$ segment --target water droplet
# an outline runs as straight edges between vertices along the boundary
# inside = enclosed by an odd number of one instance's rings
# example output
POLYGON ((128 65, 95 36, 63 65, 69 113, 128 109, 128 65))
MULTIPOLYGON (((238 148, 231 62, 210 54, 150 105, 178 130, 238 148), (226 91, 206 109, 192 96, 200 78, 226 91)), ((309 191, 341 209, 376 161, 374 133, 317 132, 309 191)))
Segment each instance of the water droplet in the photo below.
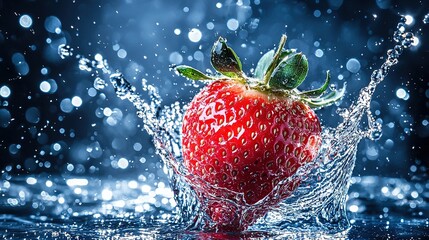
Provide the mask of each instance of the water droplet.
POLYGON ((66 59, 64 58, 69 57, 73 55, 73 48, 72 48, 68 45, 64 44, 60 44, 62 45, 59 45, 58 49, 58 53, 62 59, 66 59))
POLYGON ((95 77, 94 83, 93 85, 95 89, 100 90, 104 89, 107 85, 105 81, 99 77, 97 77, 96 79, 95 77))
POLYGON ((361 65, 359 61, 355 58, 352 58, 347 61, 346 66, 347 70, 353 73, 355 73, 359 72, 359 71, 361 67, 361 65))
POLYGON ((315 52, 315 56, 320 58, 320 56, 321 58, 324 54, 323 50, 319 49, 318 48, 315 52))
POLYGON ((72 105, 76 107, 80 107, 82 104, 82 99, 78 96, 74 96, 71 100, 72 105))
POLYGON ((176 52, 172 52, 169 56, 169 59, 170 63, 175 64, 181 64, 183 62, 183 58, 181 54, 180 53, 175 51, 176 52))
POLYGON ((429 22, 429 13, 425 15, 423 19, 423 23, 426 24, 428 24, 429 22))
POLYGON ((119 168, 124 169, 126 169, 128 167, 129 163, 127 159, 125 158, 121 158, 117 161, 119 162, 117 163, 119 168))
POLYGON ((10 96, 11 92, 10 88, 7 86, 2 86, 0 89, 0 96, 4 98, 8 98, 10 96))
POLYGON ((19 23, 22 27, 27 28, 32 27, 30 26, 34 23, 33 22, 32 18, 28 15, 22 15, 19 19, 19 23))
POLYGON ((49 82, 45 81, 43 81, 39 84, 41 85, 39 86, 41 91, 45 93, 48 93, 51 89, 51 84, 50 86, 49 82))
POLYGON ((317 18, 321 16, 321 11, 319 10, 315 10, 313 13, 313 15, 317 18))
POLYGON ((214 23, 212 22, 208 22, 206 25, 207 29, 212 30, 214 29, 214 23))
POLYGON ((40 120, 40 114, 39 109, 35 107, 30 107, 32 108, 27 109, 25 113, 25 117, 28 122, 35 124, 39 122, 40 120))
POLYGON ((233 31, 237 30, 239 26, 239 23, 237 19, 232 18, 227 21, 227 25, 228 29, 232 30, 233 31))
POLYGON ((110 75, 110 80, 113 86, 118 97, 124 100, 131 96, 131 92, 135 92, 135 87, 130 84, 123 76, 121 73, 115 73, 110 75))
POLYGON ((405 17, 405 24, 410 25, 414 22, 414 18, 410 15, 403 16, 405 17))
POLYGON ((380 139, 382 135, 382 131, 380 130, 373 130, 375 131, 371 131, 371 132, 370 136, 369 136, 371 140, 376 140, 380 139))
POLYGON ((126 58, 127 54, 127 51, 123 49, 119 49, 117 53, 118 57, 121 58, 126 58))
POLYGON ((57 34, 61 32, 61 28, 62 26, 61 21, 55 16, 50 16, 46 18, 44 25, 46 30, 51 33, 55 33, 57 34))
POLYGON ((196 28, 193 28, 188 34, 188 38, 189 38, 191 42, 195 42, 195 43, 200 41, 202 37, 202 34, 200 30, 196 28))
POLYGON ((5 128, 9 126, 11 118, 11 116, 10 112, 6 109, 0 109, 0 127, 5 128))
POLYGON ((79 58, 79 69, 83 71, 86 71, 90 72, 92 71, 91 62, 89 59, 85 58, 81 58, 80 60, 79 58))

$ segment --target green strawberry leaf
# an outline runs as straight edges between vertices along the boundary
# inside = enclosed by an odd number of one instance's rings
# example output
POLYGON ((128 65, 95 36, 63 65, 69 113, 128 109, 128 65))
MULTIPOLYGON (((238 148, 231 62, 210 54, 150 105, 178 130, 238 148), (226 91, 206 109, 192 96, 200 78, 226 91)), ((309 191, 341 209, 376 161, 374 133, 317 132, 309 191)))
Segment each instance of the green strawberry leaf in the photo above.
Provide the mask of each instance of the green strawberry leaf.
POLYGON ((208 76, 198 70, 195 69, 189 66, 183 65, 179 65, 172 68, 175 70, 176 70, 178 74, 192 80, 214 80, 215 78, 208 76))
POLYGON ((242 64, 240 60, 232 48, 228 47, 225 40, 221 36, 218 41, 216 41, 212 49, 211 54, 211 63, 214 68, 217 71, 228 77, 235 78, 242 76, 242 64))
POLYGON ((330 82, 331 77, 330 74, 329 70, 328 69, 327 74, 324 84, 319 88, 314 90, 311 90, 299 93, 300 96, 309 97, 318 97, 324 93, 328 87, 330 82))
POLYGON ((346 87, 346 83, 345 82, 343 86, 341 89, 335 90, 321 97, 315 98, 302 98, 303 101, 307 102, 308 105, 315 110, 324 107, 329 106, 337 102, 344 96, 346 87))
POLYGON ((274 55, 274 50, 270 50, 272 51, 269 51, 262 56, 258 62, 256 68, 255 67, 254 77, 260 79, 262 79, 269 66, 273 59, 274 55))
MULTIPOLYGON (((257 64, 256 69, 255 67, 254 77, 262 80, 270 65, 273 60, 275 52, 273 51, 275 50, 270 50, 261 57, 257 64)), ((295 51, 294 49, 289 49, 285 50, 282 50, 282 51, 279 58, 281 60, 283 59, 292 53, 296 52, 295 51)))
POLYGON ((282 60, 274 70, 268 83, 269 86, 274 89, 285 89, 289 90, 298 87, 305 79, 307 75, 308 71, 308 61, 304 54, 300 53, 293 53, 287 57, 282 60))

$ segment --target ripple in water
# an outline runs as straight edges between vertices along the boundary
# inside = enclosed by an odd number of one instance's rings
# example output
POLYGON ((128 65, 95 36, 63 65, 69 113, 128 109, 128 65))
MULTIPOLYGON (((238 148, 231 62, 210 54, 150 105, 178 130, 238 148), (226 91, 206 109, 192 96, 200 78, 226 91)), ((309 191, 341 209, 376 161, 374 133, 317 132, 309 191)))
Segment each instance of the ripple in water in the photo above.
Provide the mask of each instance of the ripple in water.
MULTIPOLYGON (((216 201, 227 202, 232 198, 237 199, 237 203, 229 203, 245 212, 251 212, 265 201, 269 201, 273 197, 293 179, 301 179, 301 185, 286 199, 277 208, 273 208, 267 215, 249 229, 253 231, 277 231, 335 233, 347 231, 351 226, 347 218, 345 204, 356 156, 357 145, 362 138, 378 139, 381 135, 381 125, 375 121, 369 107, 373 95, 376 88, 385 78, 392 67, 398 63, 398 59, 404 49, 408 48, 413 44, 414 38, 413 33, 405 31, 407 18, 402 17, 394 33, 393 39, 397 44, 387 52, 387 58, 380 68, 373 71, 369 85, 363 88, 360 92, 357 100, 350 107, 337 111, 344 120, 336 127, 325 127, 322 135, 323 143, 321 151, 316 160, 299 169, 295 175, 279 183, 276 188, 260 202, 253 204, 247 204, 239 194, 225 189, 225 198, 220 199, 213 196, 205 196, 207 201, 199 202, 196 196, 205 189, 214 187, 188 173, 182 162, 180 140, 180 132, 181 122, 186 106, 182 106, 177 102, 169 106, 162 106, 162 101, 155 87, 142 80, 143 90, 151 97, 149 102, 144 101, 133 86, 118 72, 112 74, 105 59, 98 54, 93 61, 86 58, 79 58, 79 66, 81 70, 92 72, 96 69, 101 69, 103 74, 107 74, 114 89, 119 98, 130 101, 135 107, 138 115, 143 121, 145 130, 152 136, 157 152, 169 168, 171 183, 177 205, 177 213, 174 219, 176 224, 184 224, 191 230, 211 230, 212 221, 200 209, 205 207, 208 201, 216 201), (362 126, 361 122, 365 115, 368 123, 366 127, 362 126)), ((361 64, 355 59, 350 59, 347 65, 347 69, 352 72, 358 72, 361 64)), ((102 90, 106 84, 95 70, 97 77, 94 83, 95 89, 102 90)), ((61 46, 59 51, 61 58, 73 55, 68 46, 61 46)), ((428 22, 426 14, 424 22, 428 22)))

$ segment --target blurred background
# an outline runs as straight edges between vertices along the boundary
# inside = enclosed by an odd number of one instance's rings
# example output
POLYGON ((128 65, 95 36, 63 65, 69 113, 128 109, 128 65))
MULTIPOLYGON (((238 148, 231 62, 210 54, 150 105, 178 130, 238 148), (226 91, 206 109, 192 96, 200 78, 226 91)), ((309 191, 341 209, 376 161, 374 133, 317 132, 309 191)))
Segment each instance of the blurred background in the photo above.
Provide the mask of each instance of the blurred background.
MULTIPOLYGON (((372 102, 372 111, 383 127, 383 136, 377 141, 363 140, 360 144, 354 176, 374 175, 426 181, 429 162, 429 72, 429 25, 424 25, 422 19, 429 11, 429 4, 423 1, 374 0, 370 1, 318 0, 304 1, 225 0, 213 1, 195 1, 79 0, 22 0, 16 1, 0 0, 0 167, 3 178, 29 174, 44 173, 63 176, 88 175, 104 178, 136 178, 143 175, 148 179, 165 180, 163 165, 131 104, 116 97, 110 85, 99 91, 94 88, 95 75, 79 69, 77 55, 93 59, 99 53, 106 59, 112 69, 118 69, 139 91, 142 79, 158 88, 163 99, 163 105, 169 105, 177 101, 183 104, 189 102, 198 90, 183 78, 177 76, 168 68, 173 64, 186 64, 202 70, 211 69, 209 55, 212 44, 220 36, 225 37, 241 58, 246 73, 250 74, 261 55, 275 46, 284 32, 288 35, 287 47, 296 48, 308 57, 310 65, 308 80, 303 88, 317 87, 323 83, 326 69, 331 71, 332 83, 340 87, 347 81, 347 94, 339 107, 347 107, 355 100, 360 89, 368 84, 371 73, 381 65, 388 49, 393 47, 392 35, 401 15, 407 15, 409 27, 419 40, 401 56, 399 63, 379 87, 372 102), (58 54, 58 47, 63 43, 74 49, 72 58, 62 59, 58 54)), ((325 127, 335 127, 340 120, 336 113, 337 106, 318 111, 325 127)))

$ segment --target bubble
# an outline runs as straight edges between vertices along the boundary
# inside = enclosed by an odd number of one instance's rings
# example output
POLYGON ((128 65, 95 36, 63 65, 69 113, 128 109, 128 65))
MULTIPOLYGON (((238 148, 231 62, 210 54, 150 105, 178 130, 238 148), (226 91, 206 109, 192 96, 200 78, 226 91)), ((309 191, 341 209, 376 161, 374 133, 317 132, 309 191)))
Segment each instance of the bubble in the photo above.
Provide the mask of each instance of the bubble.
POLYGON ((141 144, 137 142, 137 144, 136 142, 133 146, 133 149, 136 151, 140 151, 142 149, 142 145, 141 144))
POLYGON ((63 99, 60 103, 60 108, 63 112, 68 113, 69 113, 73 110, 73 106, 71 102, 70 98, 67 98, 63 99))
POLYGON ((359 206, 355 205, 350 205, 349 207, 349 211, 355 213, 359 211, 359 206))
POLYGON ((96 55, 95 53, 94 60, 99 61, 103 61, 103 56, 101 54, 97 53, 96 55))
POLYGON ((112 199, 113 195, 112 191, 109 189, 103 189, 101 195, 102 199, 106 201, 108 201, 112 199))
POLYGON ((39 87, 42 92, 47 93, 51 90, 51 86, 49 82, 47 81, 43 81, 41 82, 39 87))
POLYGON ((366 157, 370 160, 374 160, 378 159, 379 155, 379 152, 376 146, 369 146, 366 151, 366 157))
POLYGON ((25 115, 26 120, 31 123, 35 124, 39 122, 40 120, 40 113, 38 108, 34 107, 30 107, 30 108, 26 110, 25 115))
POLYGON ((119 168, 124 169, 126 169, 128 167, 129 163, 127 159, 125 158, 121 158, 117 161, 119 162, 117 163, 119 168))
POLYGON ((379 37, 375 36, 368 38, 367 45, 368 49, 372 52, 377 53, 381 52, 383 50, 382 47, 383 39, 379 37))
POLYGON ((47 75, 48 73, 48 69, 44 67, 44 68, 41 69, 41 74, 43 75, 47 75))
POLYGON ((28 15, 22 15, 19 19, 19 23, 22 27, 27 28, 31 27, 31 26, 33 22, 32 18, 28 15))
POLYGON ((97 141, 92 143, 87 147, 87 152, 88 152, 91 158, 97 158, 101 157, 103 153, 103 149, 101 147, 99 142, 97 141))
POLYGON ((227 25, 228 29, 232 30, 233 31, 237 30, 239 26, 239 23, 237 19, 232 18, 227 21, 227 25))
POLYGON ((399 99, 408 100, 409 96, 409 95, 405 89, 401 88, 399 88, 398 90, 397 88, 396 95, 399 99))
POLYGON ((10 96, 11 92, 10 88, 7 86, 3 86, 1 87, 0 88, 0 96, 4 98, 8 98, 10 96))
POLYGON ((112 47, 112 48, 114 51, 118 51, 120 49, 120 45, 118 44, 114 44, 112 47))
POLYGON ((181 30, 177 28, 175 29, 174 30, 174 34, 179 35, 181 34, 181 30))
POLYGON ((72 105, 76 107, 80 107, 82 104, 82 99, 78 96, 74 96, 71 101, 72 105))
POLYGON ((352 58, 347 61, 346 66, 347 70, 353 73, 357 73, 360 70, 361 66, 360 62, 355 58, 352 58))
POLYGON ((173 52, 169 55, 169 59, 170 63, 175 64, 181 64, 183 60, 183 59, 182 55, 178 52, 174 51, 176 52, 173 52))
POLYGON ((27 75, 29 72, 29 66, 25 60, 24 55, 21 53, 17 52, 12 55, 12 61, 15 66, 16 69, 19 74, 23 76, 27 75))
POLYGON ((414 23, 414 18, 410 15, 406 15, 405 18, 406 22, 405 20, 405 24, 410 25, 413 23, 414 23))
POLYGON ((222 3, 218 2, 217 4, 216 2, 216 7, 218 8, 222 8, 222 3))
POLYGON ((74 169, 74 165, 72 164, 67 164, 67 167, 66 167, 68 171, 73 171, 74 169))
POLYGON ((29 72, 30 68, 29 70, 29 66, 26 62, 22 62, 16 66, 16 69, 18 73, 19 74, 23 76, 26 76, 29 72))
POLYGON ((49 80, 45 80, 50 84, 51 88, 49 92, 50 93, 55 93, 57 91, 58 87, 58 86, 55 80, 53 79, 47 79, 49 80))
POLYGON ((21 63, 21 62, 25 62, 25 59, 23 54, 18 52, 17 52, 13 54, 12 57, 12 63, 15 65, 17 65, 21 63))
POLYGON ((0 127, 5 128, 9 126, 11 118, 11 116, 10 112, 6 109, 0 109, 0 127))
POLYGON ((11 144, 9 147, 9 153, 12 154, 17 154, 21 148, 21 145, 19 144, 11 144))
POLYGON ((108 117, 112 115, 112 111, 109 107, 105 107, 107 108, 104 108, 103 113, 106 117, 108 117))
POLYGON ((212 30, 214 29, 214 23, 212 22, 208 22, 206 25, 207 29, 212 30))
POLYGON ((394 145, 394 141, 390 139, 387 139, 385 142, 384 147, 388 149, 391 149, 394 145))
POLYGON ((200 51, 196 51, 193 56, 195 60, 199 61, 203 61, 204 59, 204 54, 200 51))
POLYGON ((318 48, 315 52, 315 56, 320 58, 320 56, 321 58, 324 54, 323 50, 319 49, 318 48))
POLYGON ((45 183, 46 186, 48 187, 52 187, 53 186, 53 182, 49 180, 48 179, 45 183))
POLYGON ((320 17, 321 15, 321 11, 319 10, 315 10, 313 14, 315 17, 320 17))
POLYGON ((37 179, 33 177, 28 177, 26 180, 27 184, 32 185, 36 184, 37 183, 37 179))
POLYGON ((123 49, 119 49, 117 53, 118 57, 124 59, 122 58, 126 58, 127 54, 127 51, 123 49))
POLYGON ((54 143, 53 146, 52 146, 55 151, 60 151, 61 149, 61 145, 58 143, 54 143))
POLYGON ((200 41, 202 37, 202 34, 200 30, 196 28, 192 28, 190 32, 188 34, 188 38, 189 38, 191 42, 195 42, 196 43, 200 41))
POLYGON ((46 30, 51 33, 58 33, 58 29, 61 29, 62 25, 61 26, 61 21, 55 16, 50 16, 46 18, 45 21, 44 25, 46 30))
POLYGON ((320 42, 319 41, 315 41, 314 44, 315 47, 319 47, 320 46, 320 42))

